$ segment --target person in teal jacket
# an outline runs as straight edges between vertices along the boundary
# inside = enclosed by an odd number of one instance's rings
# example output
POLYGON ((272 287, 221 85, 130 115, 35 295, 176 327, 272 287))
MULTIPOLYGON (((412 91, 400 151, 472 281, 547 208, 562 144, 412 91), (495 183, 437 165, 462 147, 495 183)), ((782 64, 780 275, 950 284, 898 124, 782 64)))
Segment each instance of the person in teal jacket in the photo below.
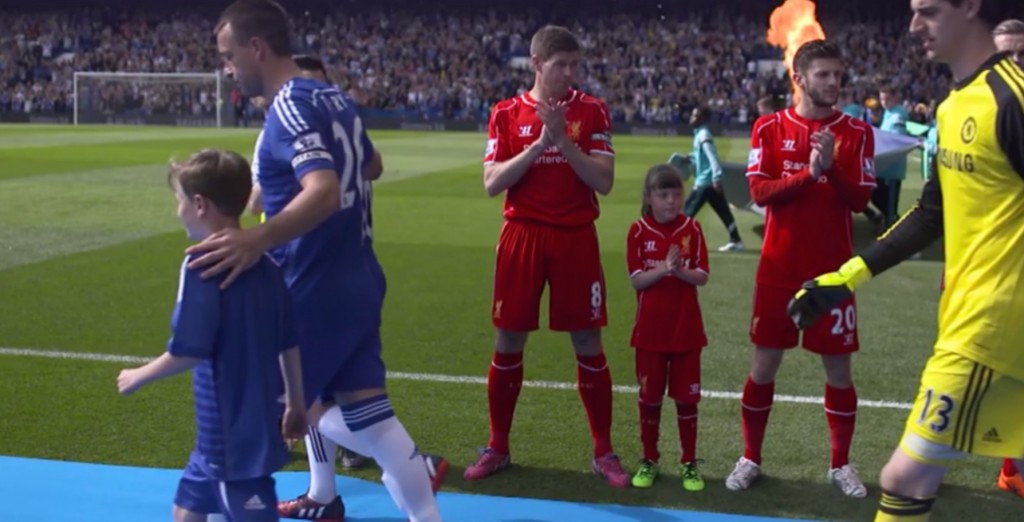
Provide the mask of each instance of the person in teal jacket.
MULTIPOLYGON (((721 181, 723 170, 708 124, 710 117, 710 110, 704 106, 693 109, 689 120, 694 132, 693 151, 688 158, 695 178, 694 187, 685 203, 683 213, 691 218, 696 216, 705 203, 709 203, 729 232, 730 242, 718 249, 723 252, 743 250, 744 246, 728 202, 725 197, 721 181)), ((682 155, 674 154, 669 164, 677 164, 682 155)))
POLYGON ((866 119, 865 108, 860 104, 856 102, 852 91, 848 89, 843 89, 840 94, 840 98, 836 108, 845 114, 855 119, 864 121, 866 119))
MULTIPOLYGON (((884 228, 889 228, 898 218, 898 207, 901 185, 906 176, 907 164, 906 156, 902 156, 896 161, 892 162, 890 166, 876 172, 876 187, 872 193, 872 203, 882 212, 884 228)), ((907 109, 903 106, 901 92, 892 86, 886 86, 879 90, 879 100, 884 110, 880 130, 904 135, 908 134, 906 126, 909 116, 907 109)))

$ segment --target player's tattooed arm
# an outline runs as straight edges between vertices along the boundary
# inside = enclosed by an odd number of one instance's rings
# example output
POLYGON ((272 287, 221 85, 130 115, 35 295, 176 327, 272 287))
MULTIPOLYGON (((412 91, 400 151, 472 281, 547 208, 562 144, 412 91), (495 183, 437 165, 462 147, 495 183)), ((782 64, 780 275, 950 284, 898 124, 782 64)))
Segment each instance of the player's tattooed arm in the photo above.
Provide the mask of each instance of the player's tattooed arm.
POLYGON ((911 257, 943 236, 943 204, 937 169, 933 168, 931 177, 925 184, 922 195, 917 204, 860 255, 864 260, 872 275, 875 276, 911 257))
POLYGON ((261 253, 299 237, 315 228, 335 213, 341 204, 340 183, 337 175, 334 170, 321 169, 310 172, 299 179, 302 189, 275 218, 251 229, 257 232, 259 249, 261 253))

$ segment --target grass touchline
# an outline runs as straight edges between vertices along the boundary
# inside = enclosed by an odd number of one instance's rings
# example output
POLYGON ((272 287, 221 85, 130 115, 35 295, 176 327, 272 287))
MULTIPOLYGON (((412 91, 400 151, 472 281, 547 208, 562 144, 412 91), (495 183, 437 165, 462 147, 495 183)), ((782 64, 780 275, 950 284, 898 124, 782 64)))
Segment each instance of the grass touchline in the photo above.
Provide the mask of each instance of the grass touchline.
MULTIPOLYGON (((87 353, 33 349, 0 347, 0 355, 30 357, 36 357, 104 362, 113 362, 129 364, 145 364, 154 358, 148 357, 100 353, 87 353)), ((389 380, 402 380, 446 383, 487 385, 486 377, 404 372, 392 372, 387 374, 389 380)), ((569 382, 527 380, 522 383, 525 388, 560 390, 575 390, 577 385, 569 382)), ((863 407, 888 409, 907 410, 911 408, 911 403, 879 400, 865 400, 861 399, 858 404, 863 407)), ((775 395, 775 402, 819 405, 823 404, 823 397, 788 395, 775 395)), ((739 400, 741 394, 737 392, 703 390, 701 394, 703 398, 739 400)), ((614 385, 613 392, 635 394, 639 387, 630 385, 614 385)))

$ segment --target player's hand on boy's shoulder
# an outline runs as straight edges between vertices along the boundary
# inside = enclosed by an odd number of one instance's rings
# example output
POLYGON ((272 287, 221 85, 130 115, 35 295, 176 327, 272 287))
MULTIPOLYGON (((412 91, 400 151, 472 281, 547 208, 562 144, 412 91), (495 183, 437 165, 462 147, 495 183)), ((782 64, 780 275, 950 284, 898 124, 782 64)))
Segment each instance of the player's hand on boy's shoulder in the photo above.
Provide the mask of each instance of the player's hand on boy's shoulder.
POLYGON ((221 284, 221 289, 227 288, 241 273, 256 264, 264 250, 254 229, 226 229, 213 234, 200 243, 192 246, 186 250, 187 255, 198 256, 188 264, 188 268, 194 270, 202 268, 208 268, 201 273, 201 277, 207 279, 229 271, 227 276, 221 284))

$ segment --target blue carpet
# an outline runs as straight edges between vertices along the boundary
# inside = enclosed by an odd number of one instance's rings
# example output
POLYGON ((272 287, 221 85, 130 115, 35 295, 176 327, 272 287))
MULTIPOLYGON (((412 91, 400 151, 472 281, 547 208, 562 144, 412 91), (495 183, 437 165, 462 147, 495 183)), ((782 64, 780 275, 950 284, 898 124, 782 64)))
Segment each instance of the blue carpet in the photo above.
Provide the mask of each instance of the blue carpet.
MULTIPOLYGON (((0 521, 7 522, 116 522, 169 521, 173 498, 181 472, 176 470, 114 466, 7 457, 0 457, 0 521)), ((729 515, 601 504, 590 504, 441 492, 437 499, 446 522, 555 522, 570 521, 607 522, 779 522, 783 519, 729 515)), ((383 487, 375 483, 338 475, 337 484, 344 497, 348 513, 347 520, 353 522, 405 522, 383 487)), ((308 482, 308 472, 283 472, 275 475, 279 494, 293 495, 306 489, 308 482)))

